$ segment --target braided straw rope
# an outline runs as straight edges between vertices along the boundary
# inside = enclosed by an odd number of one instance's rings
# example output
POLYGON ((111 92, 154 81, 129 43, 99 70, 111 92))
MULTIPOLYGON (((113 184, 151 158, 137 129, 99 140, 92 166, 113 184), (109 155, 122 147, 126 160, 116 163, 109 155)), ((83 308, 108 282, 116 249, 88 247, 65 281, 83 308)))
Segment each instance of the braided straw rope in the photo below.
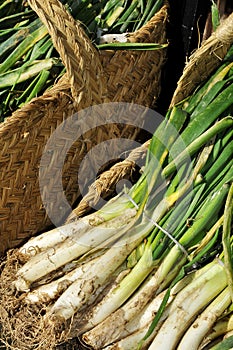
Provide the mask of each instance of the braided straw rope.
POLYGON ((131 178, 136 166, 139 162, 144 163, 145 158, 149 145, 150 141, 147 141, 141 146, 131 151, 128 157, 122 161, 115 164, 108 170, 102 173, 97 180, 93 182, 89 188, 88 192, 83 198, 78 205, 69 216, 66 220, 66 224, 67 223, 71 222, 82 216, 92 209, 98 205, 100 198, 105 198, 112 195, 114 193, 116 184, 122 179, 129 179, 131 178))
MULTIPOLYGON (((41 174, 45 171, 51 175, 44 187, 44 197, 49 193, 49 202, 54 203, 53 212, 63 223, 67 215, 63 208, 57 205, 58 199, 56 191, 51 191, 54 175, 52 171, 54 163, 66 145, 73 130, 66 130, 66 136, 56 146, 51 162, 40 167, 40 162, 44 148, 53 133, 63 121, 72 117, 74 113, 87 107, 109 101, 128 101, 152 107, 158 95, 161 70, 167 50, 161 50, 162 55, 157 56, 159 51, 138 52, 134 51, 127 52, 123 51, 119 52, 108 51, 99 53, 92 44, 82 29, 81 25, 72 18, 58 0, 29 0, 32 7, 37 13, 46 26, 66 68, 67 72, 54 87, 15 112, 0 127, 0 254, 7 249, 18 245, 25 239, 48 228, 51 224, 42 203, 39 182, 39 167, 41 174)), ((65 197, 72 206, 80 194, 78 184, 78 169, 83 158, 92 147, 106 140, 122 137, 135 140, 139 130, 133 126, 112 124, 94 128, 95 119, 92 124, 88 126, 89 130, 76 141, 69 150, 63 168, 62 181, 65 197)), ((151 42, 166 43, 165 30, 167 15, 167 6, 164 6, 158 14, 134 35, 144 38, 151 42)), ((103 116, 95 114, 96 122, 103 116)), ((83 169, 88 173, 89 169, 83 169)), ((100 164, 97 158, 96 163, 100 164)))
POLYGON ((200 48, 195 51, 191 56, 184 70, 182 75, 177 84, 177 87, 175 91, 171 102, 171 106, 175 105, 184 99, 202 82, 220 65, 222 60, 226 54, 233 42, 233 13, 226 18, 212 35, 205 41, 203 43, 200 48))
POLYGON ((29 4, 38 15, 42 21, 46 26, 51 37, 55 48, 57 49, 67 70, 69 82, 70 82, 72 94, 78 104, 80 103, 85 93, 86 106, 90 106, 93 102, 98 103, 103 102, 102 91, 105 84, 103 82, 103 68, 101 64, 96 50, 87 36, 81 27, 81 24, 77 21, 65 10, 63 5, 57 0, 49 0, 44 1, 40 0, 28 0, 29 4))
MULTIPOLYGON (((193 90, 198 86, 200 82, 209 77, 212 71, 219 65, 226 54, 230 46, 233 42, 233 13, 220 25, 216 32, 214 32, 190 58, 189 62, 185 68, 181 78, 178 83, 178 86, 173 96, 172 105, 176 104, 186 97, 193 90)), ((112 192, 117 182, 123 178, 128 178, 134 169, 135 164, 138 160, 136 153, 145 150, 144 145, 133 151, 127 159, 114 165, 110 170, 105 172, 91 185, 87 194, 73 211, 71 215, 67 218, 67 222, 74 220, 79 216, 82 216, 90 210, 90 206, 95 207, 101 197, 104 198, 112 192)), ((133 38, 139 43, 143 35, 146 43, 145 33, 140 32, 138 36, 134 32, 133 38)), ((114 66, 107 69, 111 78, 108 81, 114 82, 113 81, 115 75, 110 71, 114 66)), ((161 22, 156 25, 162 25, 161 22)), ((160 14, 165 9, 163 8, 160 14)), ((156 34, 159 35, 159 30, 156 34)))

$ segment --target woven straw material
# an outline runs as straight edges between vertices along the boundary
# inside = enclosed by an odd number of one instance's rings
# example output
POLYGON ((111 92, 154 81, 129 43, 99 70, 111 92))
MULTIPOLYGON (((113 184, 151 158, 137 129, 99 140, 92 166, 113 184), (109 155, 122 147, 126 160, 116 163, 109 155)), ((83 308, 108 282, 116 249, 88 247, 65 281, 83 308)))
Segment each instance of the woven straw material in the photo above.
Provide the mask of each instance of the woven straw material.
MULTIPOLYGON (((147 53, 152 55, 150 61, 147 54, 142 53, 108 52, 99 54, 83 31, 80 24, 73 19, 58 0, 30 0, 29 2, 46 26, 67 70, 67 72, 54 87, 16 112, 0 125, 0 250, 1 254, 7 249, 18 245, 27 238, 48 228, 51 224, 42 203, 39 185, 39 170, 41 157, 45 146, 53 133, 62 122, 70 117, 76 112, 92 105, 110 101, 132 101, 145 105, 152 105, 157 95, 160 76, 161 64, 164 60, 165 49, 157 62, 155 52, 147 53), (130 66, 127 75, 130 82, 124 91, 125 66, 130 66), (114 83, 112 81, 114 71, 117 72, 114 83), (143 69, 143 57, 145 60, 143 69), (147 81, 151 75, 152 79, 147 81)), ((91 148, 105 140, 121 137, 135 139, 139 130, 132 126, 111 124, 92 129, 93 122, 88 132, 78 139, 70 148, 63 166, 62 181, 64 192, 68 202, 72 205, 80 194, 78 186, 78 168, 83 158, 91 148)), ((164 7, 142 30, 141 40, 146 36, 149 42, 157 39, 155 32, 159 31, 159 35, 162 39, 159 43, 165 43, 165 33, 160 32, 165 29, 167 7, 164 7)), ((44 186, 44 194, 50 193, 49 201, 53 202, 53 211, 62 223, 68 215, 61 206, 57 206, 57 191, 51 192, 51 185, 49 180, 44 186)), ((66 137, 59 141, 50 162, 41 168, 40 172, 50 171, 55 163, 69 138, 69 132, 72 138, 72 130, 66 130, 66 137)), ((96 113, 95 117, 98 121, 102 116, 96 113)), ((135 34, 140 38, 140 30, 135 34)), ((51 170, 51 180, 55 177, 51 170)))
POLYGON ((184 99, 191 94, 194 89, 202 82, 220 65, 222 60, 226 54, 233 42, 233 12, 229 17, 225 19, 213 34, 205 41, 203 43, 200 48, 195 51, 191 56, 184 70, 182 75, 177 84, 177 87, 175 91, 171 102, 171 106, 175 105, 184 99))
POLYGON ((59 1, 55 0, 48 0, 44 1, 40 0, 28 0, 29 4, 46 26, 53 41, 54 46, 57 50, 67 70, 69 83, 70 83, 73 97, 76 101, 78 103, 85 99, 87 107, 95 103, 99 103, 103 102, 102 94, 102 90, 105 85, 103 79, 103 69, 96 50, 82 28, 79 22, 74 20, 72 16, 67 12, 59 1))
MULTIPOLYGON (((166 49, 161 50, 149 51, 100 51, 100 58, 103 65, 105 74, 107 77, 108 98, 112 101, 117 101, 132 102, 140 104, 150 107, 154 106, 160 91, 161 68, 165 62, 166 54, 166 49)), ((133 42, 155 43, 164 44, 167 42, 166 35, 166 25, 168 13, 168 6, 164 5, 158 13, 144 26, 139 30, 130 34, 130 41, 133 42)))
POLYGON ((109 170, 105 171, 100 175, 98 179, 94 181, 89 188, 87 193, 66 220, 66 224, 75 220, 79 217, 83 216, 89 212, 92 208, 96 208, 98 204, 100 199, 103 199, 114 194, 116 184, 123 179, 131 179, 133 173, 137 164, 144 163, 146 155, 149 145, 150 141, 147 141, 141 146, 137 148, 130 152, 129 156, 124 160, 113 165, 109 170))

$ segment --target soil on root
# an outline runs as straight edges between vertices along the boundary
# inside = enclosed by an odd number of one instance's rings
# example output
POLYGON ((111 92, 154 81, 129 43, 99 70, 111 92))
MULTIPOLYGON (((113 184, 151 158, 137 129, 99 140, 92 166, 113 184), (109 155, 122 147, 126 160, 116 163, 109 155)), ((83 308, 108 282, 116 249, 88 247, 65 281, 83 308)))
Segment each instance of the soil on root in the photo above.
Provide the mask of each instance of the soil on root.
MULTIPOLYGON (((17 270, 26 262, 25 257, 16 250, 9 251, 5 260, 1 262, 0 289, 0 340, 4 349, 21 350, 45 350, 54 349, 57 342, 57 333, 58 329, 55 328, 53 323, 49 324, 45 320, 44 316, 47 306, 43 305, 29 305, 24 302, 25 293, 18 293, 14 287, 14 282, 17 270)), ((63 330, 60 330, 60 336, 63 337, 63 330)))

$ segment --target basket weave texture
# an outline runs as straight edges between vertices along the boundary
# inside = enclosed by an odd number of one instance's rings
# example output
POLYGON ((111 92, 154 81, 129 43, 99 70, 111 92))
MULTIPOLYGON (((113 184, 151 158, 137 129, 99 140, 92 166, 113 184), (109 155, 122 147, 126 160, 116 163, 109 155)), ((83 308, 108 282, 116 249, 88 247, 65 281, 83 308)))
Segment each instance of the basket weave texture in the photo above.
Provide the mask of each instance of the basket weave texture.
POLYGON ((226 18, 212 35, 202 43, 201 47, 196 50, 190 57, 185 67, 182 75, 179 80, 171 102, 171 106, 176 104, 183 100, 192 93, 197 86, 207 79, 210 75, 221 63, 224 57, 228 51, 233 42, 233 13, 226 18))
MULTIPOLYGON (((211 75, 212 71, 220 65, 230 46, 233 42, 233 15, 231 15, 223 21, 217 31, 213 33, 202 44, 191 56, 178 82, 177 88, 173 95, 171 106, 183 100, 202 82, 211 75)), ((150 141, 147 141, 144 145, 133 150, 125 160, 117 163, 108 170, 102 173, 98 179, 89 186, 89 191, 69 216, 66 221, 68 223, 71 221, 76 220, 78 216, 83 216, 89 212, 91 208, 96 206, 101 198, 105 198, 113 192, 117 183, 122 179, 127 179, 131 177, 136 165, 141 161, 143 161, 150 141)))
MULTIPOLYGON (((98 52, 83 30, 81 24, 73 19, 58 0, 29 0, 29 4, 36 12, 47 28, 66 68, 67 72, 54 87, 15 112, 5 122, 0 125, 0 253, 18 245, 27 238, 49 227, 51 223, 43 206, 39 184, 39 172, 41 158, 44 148, 50 137, 60 124, 76 112, 90 106, 111 101, 128 101, 150 107, 154 105, 160 89, 161 68, 165 60, 166 50, 137 52, 114 51, 98 52)), ((78 168, 83 158, 92 147, 101 142, 113 138, 120 137, 135 139, 139 130, 133 126, 111 124, 92 129, 77 139, 68 152, 63 166, 62 181, 64 192, 68 202, 72 205, 79 195, 78 180, 78 168)), ((132 34, 136 41, 156 42, 162 44, 166 42, 167 4, 139 31, 132 34)), ((45 198, 47 191, 50 195, 49 202, 54 203, 54 210, 57 216, 63 222, 68 213, 64 212, 62 207, 56 207, 57 197, 56 191, 51 193, 51 185, 49 181, 45 186, 45 198)), ((66 138, 59 140, 50 163, 44 165, 45 170, 49 172, 53 162, 66 144, 70 130, 66 130, 66 138)), ((54 183, 54 175, 51 171, 51 179, 54 183)), ((97 113, 94 118, 101 118, 97 113)))

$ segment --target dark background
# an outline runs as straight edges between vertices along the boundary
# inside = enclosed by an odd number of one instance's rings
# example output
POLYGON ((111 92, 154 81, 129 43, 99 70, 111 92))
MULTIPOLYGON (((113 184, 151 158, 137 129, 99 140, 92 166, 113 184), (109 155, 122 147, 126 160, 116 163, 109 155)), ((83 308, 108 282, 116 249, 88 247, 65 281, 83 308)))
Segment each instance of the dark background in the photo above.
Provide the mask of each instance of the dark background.
POLYGON ((161 95, 158 101, 158 107, 163 114, 167 110, 178 80, 181 75, 187 59, 193 51, 197 48, 199 43, 202 38, 208 15, 211 9, 212 0, 169 0, 170 7, 169 22, 168 24, 167 33, 169 43, 168 52, 168 58, 163 73, 161 95))

